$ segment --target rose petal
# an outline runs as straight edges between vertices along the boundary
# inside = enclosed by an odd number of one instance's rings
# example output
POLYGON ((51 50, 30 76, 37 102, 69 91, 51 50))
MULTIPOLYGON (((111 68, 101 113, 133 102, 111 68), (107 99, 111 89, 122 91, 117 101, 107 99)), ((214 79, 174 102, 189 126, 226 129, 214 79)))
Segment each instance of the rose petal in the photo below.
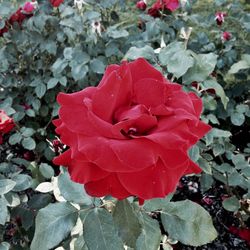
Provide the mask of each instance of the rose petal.
POLYGON ((201 114, 203 106, 202 108, 202 99, 198 97, 195 93, 192 92, 188 94, 192 101, 194 110, 196 114, 197 118, 199 118, 201 114))
POLYGON ((160 105, 164 103, 165 102, 166 92, 165 84, 161 81, 160 81, 153 79, 148 79, 150 78, 146 79, 139 80, 135 83, 134 84, 134 101, 139 104, 143 104, 148 107, 155 107, 160 105))
POLYGON ((131 74, 133 83, 135 83, 140 80, 143 79, 148 79, 146 78, 154 79, 158 81, 163 81, 164 79, 164 78, 160 71, 157 70, 151 65, 143 58, 140 58, 128 64, 131 74))
MULTIPOLYGON (((119 160, 111 147, 111 145, 112 141, 119 143, 121 142, 118 140, 111 140, 101 137, 87 137, 82 135, 78 135, 78 144, 79 142, 78 151, 85 155, 88 160, 89 161, 95 164, 102 169, 109 172, 133 172, 134 170, 133 166, 131 166, 119 160)), ((145 166, 140 166, 141 169, 145 166)))
POLYGON ((131 100, 132 83, 131 76, 129 69, 125 63, 124 65, 120 66, 119 70, 112 71, 109 76, 103 84, 98 88, 96 92, 93 96, 93 112, 99 117, 108 122, 112 123, 115 110, 116 110, 125 105, 126 106, 130 104, 131 100))
POLYGON ((110 195, 117 198, 118 199, 123 199, 128 197, 132 194, 128 192, 121 183, 117 177, 116 174, 111 174, 105 178, 98 181, 90 182, 86 184, 85 183, 85 188, 88 194, 95 197, 100 197, 108 195, 110 195))
POLYGON ((179 180, 185 170, 182 166, 178 168, 166 168, 160 159, 156 164, 144 170, 138 172, 130 173, 120 173, 117 175, 120 181, 126 188, 130 193, 135 195, 142 199, 163 198, 168 194, 174 191, 179 180))

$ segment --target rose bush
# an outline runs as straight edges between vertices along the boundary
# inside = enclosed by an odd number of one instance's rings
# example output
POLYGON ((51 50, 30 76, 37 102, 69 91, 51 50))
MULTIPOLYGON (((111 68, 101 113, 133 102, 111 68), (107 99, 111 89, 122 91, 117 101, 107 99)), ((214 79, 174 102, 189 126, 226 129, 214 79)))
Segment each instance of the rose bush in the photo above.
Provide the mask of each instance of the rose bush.
POLYGON ((3 135, 11 131, 15 125, 14 124, 13 119, 8 116, 3 110, 0 110, 0 144, 2 144, 3 140, 3 135))
POLYGON ((182 175, 201 172, 200 168, 188 157, 187 151, 193 145, 205 134, 209 131, 211 127, 199 120, 203 106, 201 99, 191 92, 186 94, 178 84, 172 83, 165 79, 161 73, 154 68, 144 59, 138 59, 131 63, 123 62, 121 66, 113 65, 108 67, 98 87, 90 87, 78 92, 71 94, 60 93, 57 98, 60 105, 59 118, 53 122, 57 127, 56 132, 61 135, 62 142, 69 146, 69 149, 54 160, 55 164, 68 166, 71 177, 74 181, 85 184, 86 191, 93 196, 99 197, 107 195, 111 195, 119 199, 123 199, 129 196, 136 196, 143 200, 159 197, 164 197, 175 190, 179 180, 182 175))

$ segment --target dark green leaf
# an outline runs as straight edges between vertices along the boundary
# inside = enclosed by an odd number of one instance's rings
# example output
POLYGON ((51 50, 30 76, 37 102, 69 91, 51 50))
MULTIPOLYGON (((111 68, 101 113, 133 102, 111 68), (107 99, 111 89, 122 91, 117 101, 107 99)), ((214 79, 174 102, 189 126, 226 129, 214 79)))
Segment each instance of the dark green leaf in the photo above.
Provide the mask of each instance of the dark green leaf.
POLYGON ((150 217, 145 213, 141 213, 141 216, 139 217, 141 225, 142 225, 142 231, 136 243, 136 250, 155 250, 159 249, 160 244, 161 240, 161 235, 160 226, 157 220, 155 220, 150 217))
POLYGON ((107 210, 99 208, 95 208, 90 211, 87 215, 84 222, 84 235, 83 233, 84 238, 89 250, 124 250, 123 244, 121 239, 120 239, 118 235, 118 231, 116 229, 111 215, 107 210))
POLYGON ((217 233, 213 225, 212 220, 208 212, 198 204, 188 200, 183 201, 169 203, 168 207, 165 207, 161 215, 162 222, 165 229, 168 233, 171 239, 179 240, 181 242, 186 245, 194 246, 198 246, 206 244, 212 241, 217 237, 217 233))
POLYGON ((223 200, 222 204, 225 209, 229 211, 233 212, 237 211, 240 207, 240 203, 238 199, 234 196, 233 196, 229 198, 228 198, 224 200, 223 200))
POLYGON ((36 225, 35 234, 31 244, 31 250, 47 250, 53 248, 61 242, 65 238, 66 238, 69 233, 76 223, 78 215, 77 209, 71 205, 67 203, 62 202, 62 203, 51 204, 44 208, 39 211, 35 221, 36 225))
POLYGON ((41 163, 39 169, 41 173, 45 178, 50 179, 53 175, 54 177, 54 170, 51 166, 46 163, 41 163))
POLYGON ((1 210, 0 215, 0 225, 4 225, 8 220, 9 218, 9 214, 8 212, 6 200, 4 198, 0 198, 0 212, 1 210))
POLYGON ((7 193, 13 189, 15 187, 16 183, 15 181, 8 179, 0 179, 0 195, 6 194, 7 193))
POLYGON ((141 57, 151 60, 155 58, 155 56, 153 48, 147 45, 146 46, 139 48, 135 47, 131 47, 128 51, 124 57, 125 59, 129 59, 134 60, 141 57))
POLYGON ((34 150, 36 146, 36 144, 33 138, 29 137, 28 138, 24 138, 22 141, 22 146, 26 149, 30 150, 34 150))
POLYGON ((27 189, 30 188, 31 184, 32 184, 32 180, 31 176, 30 176, 26 174, 19 174, 13 177, 12 178, 13 181, 17 183, 16 184, 14 188, 13 187, 13 191, 19 192, 27 189))
POLYGON ((92 200, 90 196, 88 196, 84 189, 84 186, 81 184, 71 181, 68 173, 62 173, 64 174, 60 174, 58 178, 58 186, 60 190, 62 196, 68 201, 80 204, 88 205, 92 204, 92 200))
POLYGON ((113 214, 114 223, 118 229, 118 233, 119 235, 123 240, 127 246, 134 248, 136 244, 137 239, 141 232, 141 226, 138 219, 138 216, 131 205, 126 198, 125 200, 119 201, 117 202, 113 214))

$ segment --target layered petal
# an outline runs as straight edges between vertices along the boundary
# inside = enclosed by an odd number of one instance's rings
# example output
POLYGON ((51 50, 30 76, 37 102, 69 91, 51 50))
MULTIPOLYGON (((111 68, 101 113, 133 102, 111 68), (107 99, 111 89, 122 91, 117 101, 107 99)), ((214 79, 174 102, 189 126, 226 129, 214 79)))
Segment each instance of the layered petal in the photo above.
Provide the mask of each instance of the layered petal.
POLYGON ((141 171, 130 173, 120 173, 117 175, 119 179, 123 186, 125 186, 128 191, 132 194, 137 196, 142 199, 163 198, 168 194, 174 191, 179 180, 185 171, 187 167, 183 168, 183 166, 176 168, 167 168, 160 159, 157 164, 153 165, 146 170, 148 171, 141 171))
POLYGON ((124 199, 134 194, 128 192, 126 188, 121 183, 116 174, 111 174, 105 178, 98 181, 88 182, 90 183, 85 184, 85 188, 88 194, 95 197, 100 197, 108 195, 110 195, 117 198, 118 199, 124 199))
POLYGON ((97 90, 93 97, 93 111, 97 116, 106 121, 112 123, 115 111, 121 107, 129 105, 131 101, 132 89, 132 80, 130 70, 127 64, 122 64, 118 70, 113 70, 97 90))

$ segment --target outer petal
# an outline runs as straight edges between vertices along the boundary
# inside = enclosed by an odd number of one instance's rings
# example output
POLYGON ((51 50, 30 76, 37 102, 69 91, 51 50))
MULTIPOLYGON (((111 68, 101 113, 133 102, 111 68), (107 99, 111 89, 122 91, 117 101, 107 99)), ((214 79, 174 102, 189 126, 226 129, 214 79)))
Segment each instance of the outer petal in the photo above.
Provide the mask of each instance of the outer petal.
POLYGON ((189 159, 189 166, 186 170, 184 174, 186 175, 191 174, 198 174, 202 172, 202 170, 196 163, 189 159))
POLYGON ((88 87, 83 90, 74 93, 68 94, 62 93, 62 92, 58 94, 57 98, 57 102, 62 105, 82 105, 83 103, 84 98, 89 97, 87 98, 91 98, 94 93, 96 92, 96 88, 94 87, 88 87))
POLYGON ((178 182, 180 178, 183 174, 188 165, 187 164, 186 168, 182 166, 178 168, 167 168, 160 159, 156 164, 144 170, 138 172, 130 173, 118 173, 118 177, 123 186, 125 186, 128 191, 134 195, 135 195, 142 199, 148 199, 164 197, 168 194, 174 191, 178 182))
MULTIPOLYGON (((131 166, 125 163, 126 162, 121 162, 117 157, 110 145, 112 140, 109 140, 105 138, 101 137, 87 137, 80 135, 78 135, 78 140, 79 144, 78 148, 79 152, 80 152, 85 155, 88 161, 94 163, 105 171, 112 172, 133 172, 135 169, 131 166)), ((121 142, 118 139, 117 142, 121 142)), ((140 165, 140 168, 144 167, 140 165)))
POLYGON ((197 116, 197 118, 199 118, 201 114, 203 106, 202 108, 202 99, 198 97, 195 93, 192 92, 188 94, 192 101, 195 112, 197 116))
POLYGON ((95 197, 100 197, 108 195, 112 195, 114 197, 118 199, 123 199, 128 197, 132 195, 132 194, 128 192, 117 177, 116 174, 111 174, 105 178, 98 181, 90 182, 86 184, 85 183, 85 188, 88 194, 95 197))
POLYGON ((99 180, 104 178, 111 174, 110 173, 105 171, 94 164, 89 162, 84 162, 78 161, 73 159, 70 164, 68 169, 72 180, 76 182, 84 184, 90 182, 99 180))
POLYGON ((114 112, 121 107, 125 105, 125 106, 129 105, 131 101, 132 87, 132 81, 130 72, 129 68, 126 63, 120 66, 119 70, 112 71, 106 81, 100 86, 96 92, 93 97, 93 112, 98 116, 104 120, 108 122, 112 123, 113 121, 114 112))
POLYGON ((163 0, 164 3, 166 7, 167 8, 171 11, 173 12, 174 11, 179 7, 179 0, 163 0))
POLYGON ((164 81, 164 78, 161 72, 157 70, 151 65, 143 58, 140 58, 128 64, 132 77, 133 84, 140 80, 149 78, 154 79, 158 81, 164 81))

